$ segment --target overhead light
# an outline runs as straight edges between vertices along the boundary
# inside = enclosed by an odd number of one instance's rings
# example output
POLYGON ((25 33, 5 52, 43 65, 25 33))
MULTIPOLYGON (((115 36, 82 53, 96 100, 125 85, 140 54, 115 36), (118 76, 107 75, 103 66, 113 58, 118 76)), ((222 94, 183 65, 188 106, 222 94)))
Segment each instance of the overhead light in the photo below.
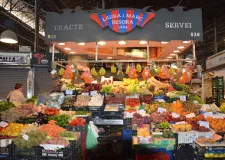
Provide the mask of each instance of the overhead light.
POLYGON ((105 45, 107 43, 104 41, 99 41, 98 44, 101 45, 105 45))
POLYGON ((183 41, 184 44, 186 44, 190 43, 190 41, 183 41))
POLYGON ((107 59, 112 59, 114 57, 107 57, 107 59))
POLYGON ((169 56, 166 58, 170 59, 174 57, 169 56))
POLYGON ((76 44, 80 45, 85 45, 85 43, 83 42, 81 42, 76 44))
POLYGON ((168 44, 170 42, 165 41, 161 41, 161 44, 168 44))
POLYGON ((71 48, 64 48, 64 50, 68 50, 67 51, 71 50, 71 48))
POLYGON ((179 50, 175 50, 172 52, 177 53, 179 52, 179 50))
POLYGON ((175 56, 177 54, 171 53, 170 56, 175 56))
POLYGON ((119 40, 118 44, 123 45, 127 44, 126 43, 126 41, 122 41, 124 40, 120 41, 119 40))
POLYGON ((4 43, 8 43, 13 44, 18 43, 18 41, 16 33, 10 30, 6 30, 2 32, 0 37, 0 41, 4 43))
POLYGON ((147 44, 147 41, 140 41, 139 44, 143 44, 141 45, 146 44, 147 44))
POLYGON ((186 48, 183 46, 179 46, 176 48, 181 49, 186 48))
POLYGON ((72 54, 75 54, 77 52, 72 51, 68 53, 72 54))
POLYGON ((61 46, 66 44, 62 42, 57 44, 60 45, 61 45, 61 46))

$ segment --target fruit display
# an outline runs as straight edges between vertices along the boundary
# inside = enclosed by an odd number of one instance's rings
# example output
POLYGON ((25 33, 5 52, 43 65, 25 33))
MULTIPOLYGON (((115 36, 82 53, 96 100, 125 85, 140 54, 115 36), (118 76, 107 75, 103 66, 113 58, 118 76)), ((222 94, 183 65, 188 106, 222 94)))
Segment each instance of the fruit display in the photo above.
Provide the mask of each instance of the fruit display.
POLYGON ((138 98, 127 98, 125 102, 126 108, 126 109, 135 108, 140 106, 140 102, 138 98))
POLYGON ((211 128, 216 132, 225 132, 225 120, 220 118, 207 117, 206 120, 208 122, 209 122, 211 128))
MULTIPOLYGON (((196 101, 194 100, 198 101, 199 104, 203 104, 203 100, 201 99, 202 98, 197 95, 190 95, 188 98, 189 101, 196 101)), ((221 108, 221 107, 220 106, 220 108, 221 108)))
POLYGON ((141 103, 151 104, 152 102, 152 95, 142 95, 140 98, 141 103))
POLYGON ((86 125, 86 121, 82 118, 76 118, 72 120, 69 124, 71 126, 85 126, 86 125))
POLYGON ((13 138, 13 143, 19 148, 24 149, 33 148, 31 147, 37 146, 43 142, 47 137, 47 134, 43 133, 39 130, 33 130, 29 132, 24 135, 20 135, 14 139, 13 138))
POLYGON ((161 122, 160 124, 160 128, 167 129, 171 126, 170 125, 168 122, 161 122))
POLYGON ((21 131, 28 126, 26 125, 25 125, 17 123, 10 123, 7 127, 3 128, 0 132, 1 135, 13 136, 17 136, 20 135, 21 131))
POLYGON ((142 66, 138 63, 136 66, 137 71, 139 74, 142 70, 142 66))
POLYGON ((74 102, 74 106, 83 107, 89 106, 88 105, 91 99, 91 97, 86 95, 78 95, 75 104, 74 102))
POLYGON ((95 96, 92 96, 90 102, 89 100, 88 106, 102 106, 104 101, 104 96, 100 94, 99 94, 95 96))
POLYGON ((141 127, 145 124, 150 124, 151 122, 151 121, 150 117, 146 116, 143 116, 138 113, 135 113, 133 116, 132 120, 132 124, 135 124, 139 127, 141 127))
POLYGON ((86 84, 83 88, 83 92, 97 91, 100 91, 102 88, 102 84, 86 84))
POLYGON ((187 123, 182 123, 184 124, 172 124, 171 127, 174 131, 178 132, 182 132, 191 131, 192 130, 192 126, 191 125, 187 123))
POLYGON ((63 82, 60 80, 54 80, 52 84, 52 87, 51 92, 61 92, 61 89, 63 85, 63 82))
POLYGON ((182 102, 182 108, 184 112, 195 113, 196 115, 199 114, 199 109, 202 107, 199 105, 197 105, 192 102, 188 101, 184 101, 186 102, 182 102))
POLYGON ((221 112, 225 113, 225 102, 223 102, 220 107, 221 112))
POLYGON ((166 112, 160 113, 162 112, 156 112, 158 111, 155 112, 151 114, 151 118, 153 122, 158 123, 165 122, 166 117, 167 113, 166 112))
POLYGON ((178 99, 175 103, 175 100, 172 104, 171 102, 170 105, 172 109, 175 113, 182 114, 183 114, 183 110, 181 101, 179 100, 178 99))

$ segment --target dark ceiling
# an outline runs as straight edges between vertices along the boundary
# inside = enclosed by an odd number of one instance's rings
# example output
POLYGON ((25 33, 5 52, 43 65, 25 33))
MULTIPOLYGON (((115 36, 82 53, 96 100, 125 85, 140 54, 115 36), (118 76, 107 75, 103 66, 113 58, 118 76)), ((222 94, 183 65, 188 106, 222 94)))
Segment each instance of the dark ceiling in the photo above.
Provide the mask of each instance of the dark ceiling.
MULTIPOLYGON (((215 23, 217 30, 217 51, 225 50, 225 44, 224 40, 225 36, 225 0, 103 0, 44 0, 40 0, 40 7, 41 11, 46 11, 61 12, 63 9, 68 8, 74 9, 79 6, 84 10, 92 10, 96 7, 102 8, 102 6, 105 6, 105 9, 114 8, 128 7, 135 8, 143 8, 147 6, 152 6, 152 10, 157 10, 161 8, 168 8, 179 5, 186 7, 187 9, 198 8, 202 8, 203 14, 204 42, 198 42, 196 47, 197 55, 198 60, 200 64, 204 62, 207 56, 214 54, 216 50, 215 47, 215 36, 214 29, 215 23)), ((34 30, 27 31, 26 27, 22 27, 17 24, 16 25, 17 34, 18 33, 22 35, 19 38, 20 45, 29 45, 33 46, 34 36, 34 30)), ((7 45, 0 43, 0 50, 14 50, 18 47, 14 45, 7 45)), ((40 37, 40 50, 44 52, 47 47, 44 43, 43 38, 40 37)), ((22 0, 31 6, 31 9, 35 4, 35 0, 22 0)), ((6 12, 1 9, 1 15, 1 21, 10 17, 2 13, 6 12)), ((0 24, 0 32, 2 32, 5 28, 0 24)), ((43 14, 40 18, 44 20, 43 14)))

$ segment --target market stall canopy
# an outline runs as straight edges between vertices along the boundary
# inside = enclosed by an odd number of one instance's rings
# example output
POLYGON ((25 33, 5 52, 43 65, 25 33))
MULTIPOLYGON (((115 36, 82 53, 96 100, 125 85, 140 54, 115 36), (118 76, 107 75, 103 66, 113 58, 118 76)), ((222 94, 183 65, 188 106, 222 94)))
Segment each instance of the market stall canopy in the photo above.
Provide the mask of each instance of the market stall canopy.
POLYGON ((85 42, 85 43, 89 42, 108 41, 131 40, 163 41, 180 40, 196 40, 203 41, 202 18, 202 14, 201 9, 193 9, 188 11, 184 11, 184 7, 179 6, 171 8, 172 10, 165 9, 161 9, 157 11, 146 12, 146 10, 136 9, 116 9, 104 10, 98 9, 98 14, 82 10, 73 12, 69 9, 64 10, 62 14, 51 12, 46 12, 45 39, 46 43, 57 42, 85 42))

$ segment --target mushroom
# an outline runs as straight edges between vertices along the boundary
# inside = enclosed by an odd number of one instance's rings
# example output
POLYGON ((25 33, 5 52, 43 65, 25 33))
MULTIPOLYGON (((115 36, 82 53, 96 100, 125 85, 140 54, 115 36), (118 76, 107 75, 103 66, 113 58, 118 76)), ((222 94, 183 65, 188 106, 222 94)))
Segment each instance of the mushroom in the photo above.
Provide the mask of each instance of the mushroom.
POLYGON ((44 56, 44 54, 41 54, 38 53, 34 54, 34 57, 38 59, 38 64, 40 64, 41 60, 44 56))

